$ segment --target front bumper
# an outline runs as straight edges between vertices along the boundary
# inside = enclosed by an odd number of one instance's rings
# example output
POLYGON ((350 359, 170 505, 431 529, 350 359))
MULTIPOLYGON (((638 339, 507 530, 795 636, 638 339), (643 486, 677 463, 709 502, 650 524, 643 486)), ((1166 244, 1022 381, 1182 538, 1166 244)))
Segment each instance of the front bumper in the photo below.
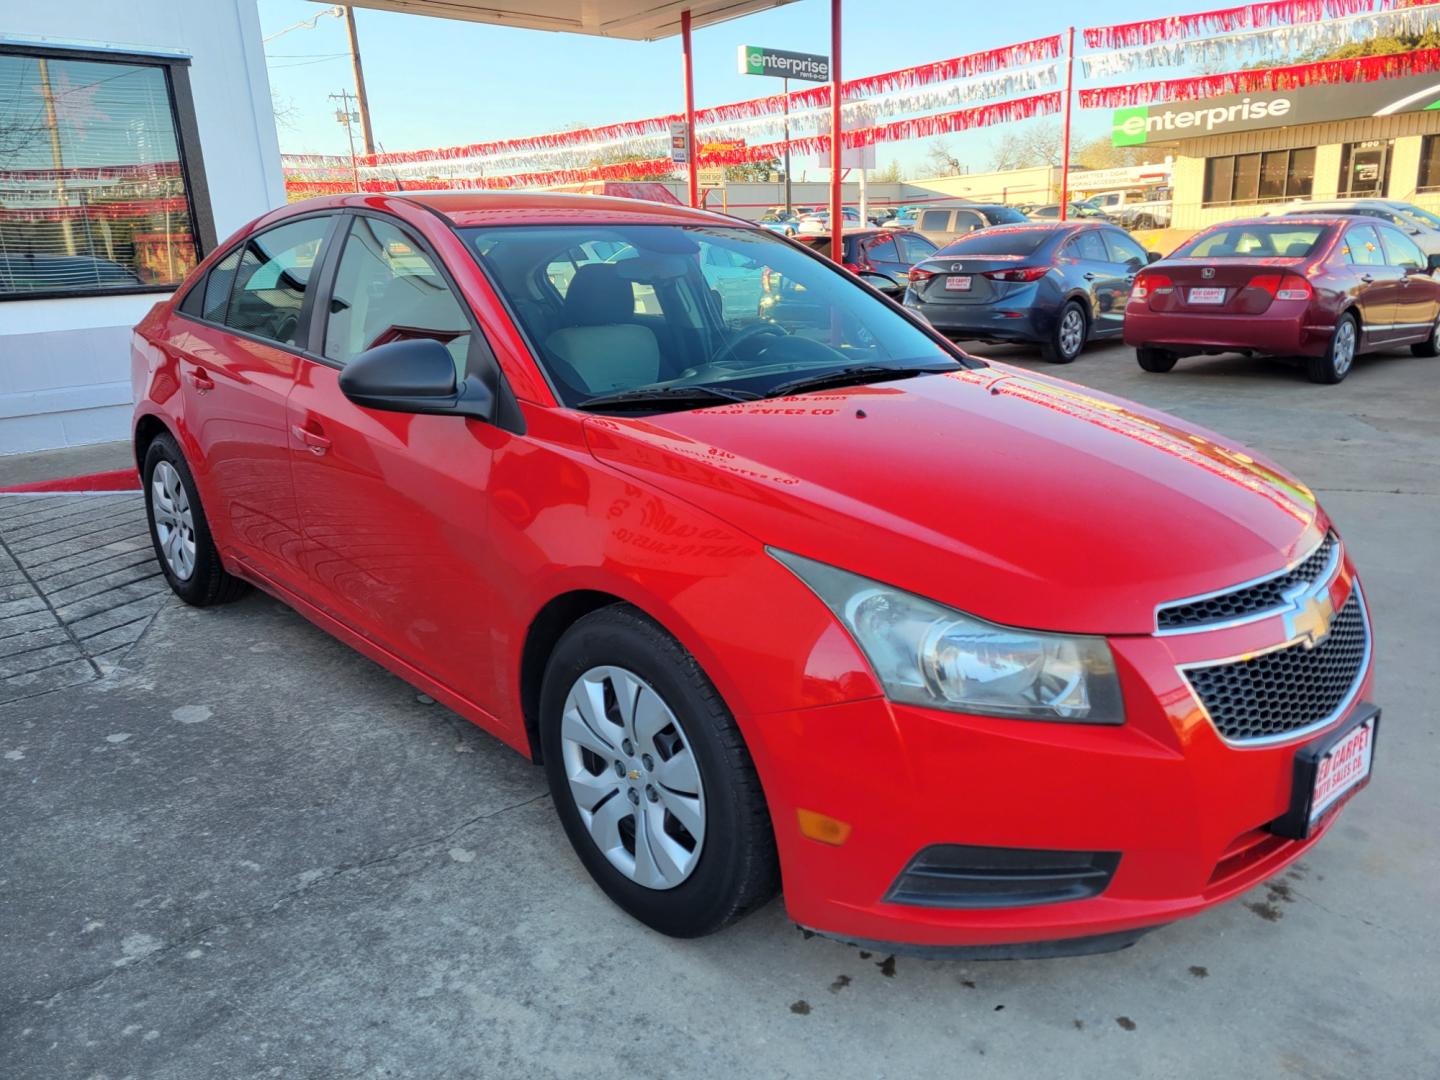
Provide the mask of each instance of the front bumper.
MULTIPOLYGON (((794 922, 832 937, 937 955, 1002 956, 1073 954, 1123 947, 1148 928, 1191 916, 1247 890, 1305 854, 1336 819, 1332 813, 1307 840, 1288 840, 1267 830, 1291 806, 1295 752, 1346 723, 1345 718, 1289 742, 1256 747, 1233 746, 1221 739, 1176 666, 1273 646, 1277 619, 1205 634, 1112 639, 1129 715, 1120 727, 1028 722, 955 714, 870 699, 761 717, 756 750, 779 843, 787 908, 794 922), (1101 895, 1072 901, 1016 906, 955 909, 889 902, 885 896, 916 853, 934 844, 1120 853, 1119 865, 1101 895), (848 840, 838 847, 806 838, 796 825, 797 809, 816 811, 852 825, 848 840)), ((1365 671, 1355 701, 1368 700, 1373 675, 1365 671)))

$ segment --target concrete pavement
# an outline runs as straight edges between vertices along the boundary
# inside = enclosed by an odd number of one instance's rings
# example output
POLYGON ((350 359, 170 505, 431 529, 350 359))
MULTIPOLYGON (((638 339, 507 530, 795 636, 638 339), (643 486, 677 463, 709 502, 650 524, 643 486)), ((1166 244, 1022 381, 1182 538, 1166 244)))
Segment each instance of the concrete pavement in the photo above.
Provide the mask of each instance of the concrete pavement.
MULTIPOLYGON (((47 623, 16 635, 61 630, 87 665, 82 677, 13 691, 0 712, 0 1076, 10 1078, 447 1077, 1257 1077, 1432 1079, 1439 1074, 1440 863, 1439 708, 1431 685, 1440 594, 1440 360, 1365 359, 1344 385, 1318 388, 1285 367, 1229 359, 1186 361, 1165 377, 1140 373, 1127 349, 1099 347, 1060 374, 1166 408, 1262 448, 1314 486, 1344 532, 1364 577, 1376 627, 1382 727, 1374 783, 1352 803, 1325 842, 1284 877, 1204 916, 1157 932, 1123 954, 1012 963, 942 963, 874 955, 797 931, 776 902, 724 934, 694 942, 669 941, 628 920, 589 883, 557 825, 540 770, 261 594, 203 613, 158 596, 130 640, 93 655, 35 567, 37 528, 62 500, 0 499, 0 538, 47 623)), ((136 494, 96 508, 139 523, 136 494)), ((979 351, 1042 368, 1016 348, 979 351)))

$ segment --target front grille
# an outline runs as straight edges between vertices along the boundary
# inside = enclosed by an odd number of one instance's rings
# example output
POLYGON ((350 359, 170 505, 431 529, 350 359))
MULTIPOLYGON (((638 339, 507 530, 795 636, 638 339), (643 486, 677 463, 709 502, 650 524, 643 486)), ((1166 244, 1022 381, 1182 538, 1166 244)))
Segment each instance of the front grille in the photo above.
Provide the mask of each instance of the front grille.
POLYGON ((1335 534, 1329 534, 1311 554, 1291 569, 1273 577, 1217 595, 1169 604, 1157 610, 1157 629, 1162 632, 1193 631, 1286 608, 1285 591, 1297 585, 1312 583, 1325 571, 1339 542, 1335 534))
POLYGON ((1369 630, 1360 593, 1357 586, 1331 625, 1329 636, 1312 648, 1300 643, 1239 661, 1185 669, 1185 676, 1220 734, 1229 741, 1242 742, 1278 737, 1331 721, 1348 700, 1364 673, 1369 650, 1369 630))

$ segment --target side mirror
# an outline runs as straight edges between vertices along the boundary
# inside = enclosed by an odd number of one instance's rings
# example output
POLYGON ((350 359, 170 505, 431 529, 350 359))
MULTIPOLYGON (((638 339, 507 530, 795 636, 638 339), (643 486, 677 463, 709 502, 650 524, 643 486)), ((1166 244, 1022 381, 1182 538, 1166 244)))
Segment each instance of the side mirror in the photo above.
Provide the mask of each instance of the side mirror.
POLYGON ((861 271, 858 275, 861 279, 883 294, 893 299, 897 299, 904 295, 904 286, 888 275, 870 271, 861 271))
POLYGON ((376 410, 408 413, 465 416, 491 420, 494 410, 494 395, 486 385, 473 375, 457 384, 454 360, 446 346, 433 339, 412 339, 379 345, 359 354, 346 365, 339 378, 339 387, 346 397, 358 405, 376 410))
POLYGON ((1147 264, 1152 264, 1161 260, 1165 257, 1162 254, 1154 251, 1147 251, 1146 254, 1147 264))
POLYGON ((1440 254, 1429 254, 1427 257, 1427 272, 1433 273, 1440 270, 1440 254))

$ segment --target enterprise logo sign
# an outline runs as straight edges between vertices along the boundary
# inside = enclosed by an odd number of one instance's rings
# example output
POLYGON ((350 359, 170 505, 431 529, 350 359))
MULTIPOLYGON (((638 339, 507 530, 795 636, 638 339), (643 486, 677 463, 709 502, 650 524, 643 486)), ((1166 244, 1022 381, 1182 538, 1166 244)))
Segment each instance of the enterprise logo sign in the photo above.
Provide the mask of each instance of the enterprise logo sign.
POLYGON ((775 77, 791 78, 815 82, 827 82, 830 78, 830 63, 828 57, 823 55, 798 53, 755 46, 741 45, 738 51, 738 72, 743 75, 763 75, 775 77))
POLYGON ((1151 105, 1117 109, 1113 116, 1112 141, 1115 146, 1141 145, 1147 142, 1153 133, 1187 132, 1192 135, 1203 134, 1234 125, 1257 126, 1256 122, 1271 118, 1280 119, 1291 113, 1293 102, 1287 95, 1267 99, 1254 99, 1246 97, 1236 103, 1190 108, 1168 108, 1152 112, 1151 105))

